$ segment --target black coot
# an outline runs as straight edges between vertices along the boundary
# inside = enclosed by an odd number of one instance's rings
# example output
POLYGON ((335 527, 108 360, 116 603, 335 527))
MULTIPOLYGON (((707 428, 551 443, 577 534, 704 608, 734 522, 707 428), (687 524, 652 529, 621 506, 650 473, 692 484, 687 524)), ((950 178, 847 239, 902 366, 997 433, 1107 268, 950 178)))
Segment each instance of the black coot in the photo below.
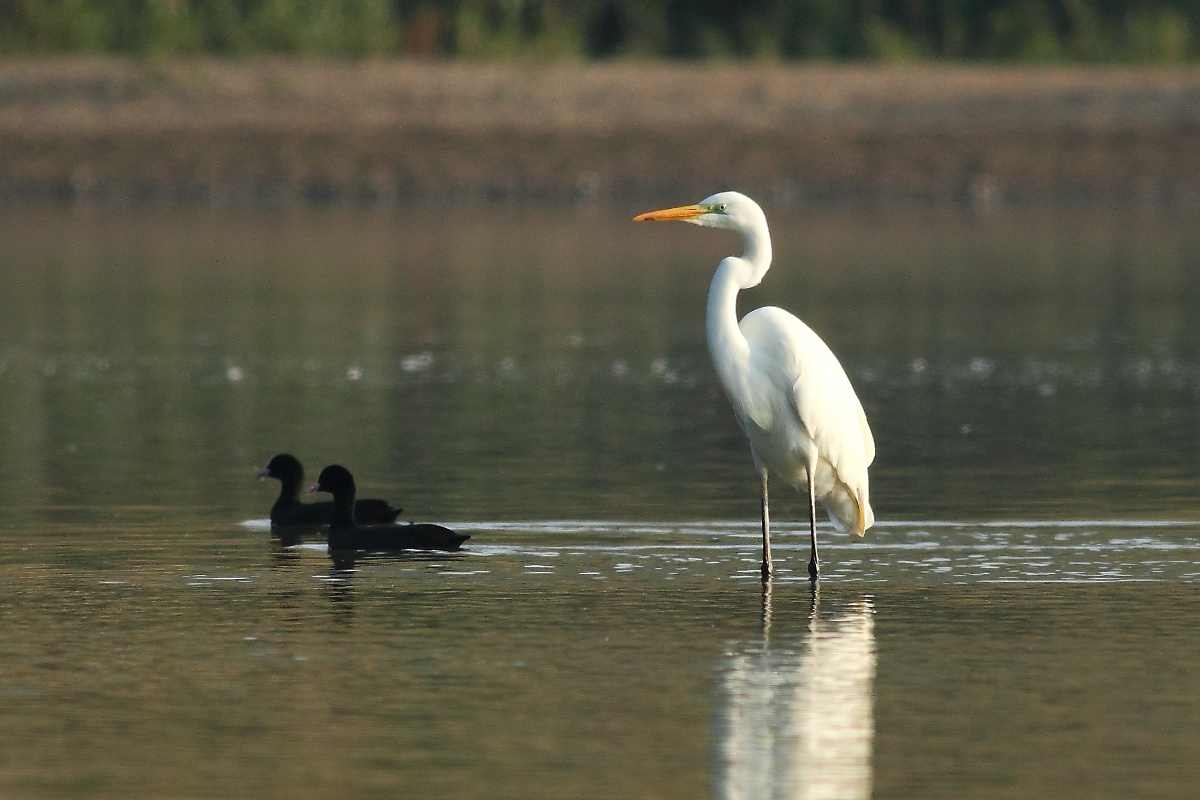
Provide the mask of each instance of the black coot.
MULTIPOLYGON (((258 474, 259 479, 270 477, 281 481, 281 491, 270 512, 270 519, 273 527, 328 525, 333 520, 334 504, 331 500, 305 504, 300 499, 300 491, 304 481, 304 470, 298 459, 286 452, 274 456, 258 474)), ((393 523, 402 511, 379 499, 362 499, 355 503, 355 518, 365 523, 393 523)))
POLYGON ((334 514, 329 528, 328 541, 331 551, 441 550, 456 551, 470 537, 439 525, 426 523, 404 524, 368 524, 356 522, 354 497, 355 486, 352 474, 345 468, 336 464, 325 467, 309 492, 327 492, 333 494, 334 514))

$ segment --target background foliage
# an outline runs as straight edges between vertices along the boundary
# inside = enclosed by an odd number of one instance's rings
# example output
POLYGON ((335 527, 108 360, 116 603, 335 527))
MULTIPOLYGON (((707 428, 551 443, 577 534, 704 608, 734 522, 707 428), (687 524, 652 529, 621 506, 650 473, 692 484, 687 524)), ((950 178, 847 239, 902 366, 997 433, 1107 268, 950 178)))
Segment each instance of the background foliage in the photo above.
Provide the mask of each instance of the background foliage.
POLYGON ((1039 62, 1185 63, 1200 57, 1200 4, 1190 0, 738 0, 343 0, 0 0, 0 55, 85 53, 250 55, 268 53, 348 57, 387 55, 487 58, 599 58, 628 57, 690 59, 730 58, 907 61, 939 58, 1039 62))

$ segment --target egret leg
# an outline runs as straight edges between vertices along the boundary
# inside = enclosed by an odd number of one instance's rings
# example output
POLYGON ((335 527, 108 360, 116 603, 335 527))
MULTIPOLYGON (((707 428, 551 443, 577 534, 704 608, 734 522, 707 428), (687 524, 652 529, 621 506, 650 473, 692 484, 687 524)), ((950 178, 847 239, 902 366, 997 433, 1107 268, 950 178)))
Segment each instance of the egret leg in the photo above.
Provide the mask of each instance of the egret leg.
POLYGON ((767 581, 771 576, 773 569, 770 547, 769 530, 768 485, 767 475, 764 471, 761 475, 761 513, 763 548, 761 571, 762 580, 767 581))
POLYGON ((810 542, 811 553, 808 568, 811 581, 815 582, 819 576, 819 563, 816 533, 816 526, 815 495, 813 483, 813 470, 809 469, 807 473, 807 484, 809 504, 810 542))

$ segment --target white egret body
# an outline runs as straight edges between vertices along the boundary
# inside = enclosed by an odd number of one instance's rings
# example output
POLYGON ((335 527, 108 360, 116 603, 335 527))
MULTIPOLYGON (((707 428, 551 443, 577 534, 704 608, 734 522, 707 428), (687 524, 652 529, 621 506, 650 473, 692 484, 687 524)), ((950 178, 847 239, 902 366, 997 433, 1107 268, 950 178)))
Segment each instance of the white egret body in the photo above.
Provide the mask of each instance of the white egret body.
POLYGON ((869 501, 868 470, 875 453, 873 438, 861 405, 840 363, 825 343, 805 323, 778 307, 763 307, 750 312, 738 323, 735 303, 740 290, 758 285, 770 267, 772 255, 769 231, 764 213, 752 199, 733 191, 713 195, 698 204, 649 212, 635 217, 633 221, 680 220, 703 226, 734 230, 742 234, 745 250, 741 257, 727 256, 717 267, 709 291, 706 322, 708 345, 716 371, 750 444, 753 460, 760 476, 763 547, 762 575, 765 580, 771 573, 767 476, 772 471, 797 488, 806 487, 809 500, 810 546, 809 576, 815 580, 819 573, 815 521, 817 500, 825 507, 836 527, 861 537, 875 520, 869 501))

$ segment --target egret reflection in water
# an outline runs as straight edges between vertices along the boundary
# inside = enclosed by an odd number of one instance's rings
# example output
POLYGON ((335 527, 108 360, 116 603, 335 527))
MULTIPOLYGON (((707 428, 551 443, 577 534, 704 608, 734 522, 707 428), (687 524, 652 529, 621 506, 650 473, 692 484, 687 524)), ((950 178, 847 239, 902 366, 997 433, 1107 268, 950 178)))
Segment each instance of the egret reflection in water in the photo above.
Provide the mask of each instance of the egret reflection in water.
POLYGON ((718 796, 730 800, 791 800, 824 798, 853 799, 871 796, 874 725, 873 693, 876 662, 872 600, 866 596, 841 610, 822 610, 818 590, 814 589, 807 629, 798 636, 771 638, 771 586, 766 584, 763 599, 763 637, 733 647, 723 668, 721 707, 718 720, 718 796))

